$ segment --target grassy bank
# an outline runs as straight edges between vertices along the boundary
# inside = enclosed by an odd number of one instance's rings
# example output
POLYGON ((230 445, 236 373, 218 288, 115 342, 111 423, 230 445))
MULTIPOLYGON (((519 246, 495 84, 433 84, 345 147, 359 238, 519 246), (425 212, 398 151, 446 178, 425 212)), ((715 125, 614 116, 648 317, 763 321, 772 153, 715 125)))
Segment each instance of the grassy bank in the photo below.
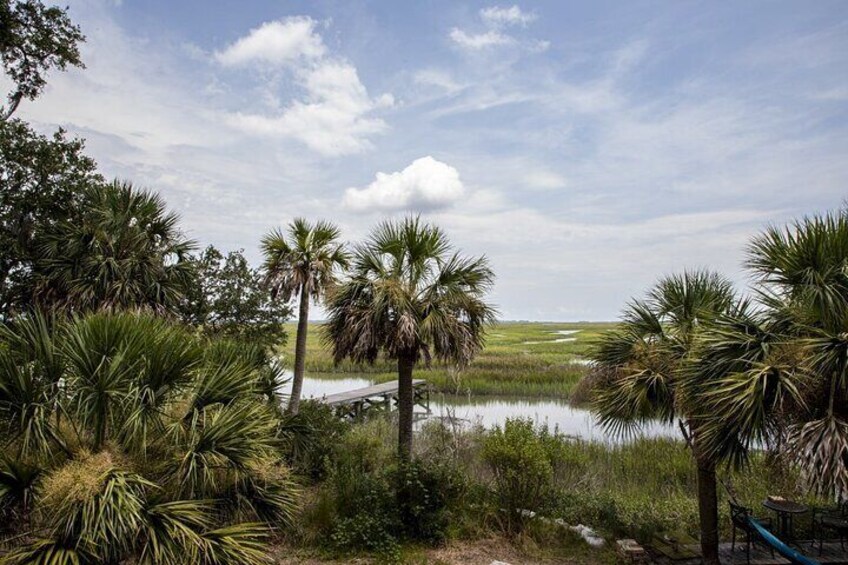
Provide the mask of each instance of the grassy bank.
MULTIPOLYGON (((389 557, 394 561, 424 562, 433 557, 431 546, 461 548, 488 540, 500 551, 522 556, 520 562, 549 559, 560 562, 613 563, 612 541, 630 536, 649 544, 654 534, 683 532, 698 536, 698 518, 695 469, 690 452, 680 440, 642 439, 621 446, 579 441, 523 420, 509 421, 503 429, 455 429, 436 421, 425 426, 416 438, 414 472, 399 472, 394 458, 396 429, 383 418, 323 434, 328 445, 325 454, 300 469, 301 473, 318 473, 297 522, 299 526, 286 541, 293 551, 316 558, 361 555, 389 557), (570 531, 549 522, 558 519, 570 525, 583 524, 594 529, 609 542, 604 549, 592 549, 570 531), (398 485, 416 484, 416 495, 411 501, 412 517, 396 506, 398 485), (530 510, 548 521, 509 511, 510 507, 530 510)), ((742 502, 765 516, 761 503, 767 495, 778 495, 812 504, 820 503, 799 487, 799 473, 781 462, 757 453, 747 468, 737 472, 722 471, 723 478, 735 487, 742 502)), ((731 535, 726 492, 719 492, 721 537, 731 535)), ((810 525, 799 521, 796 527, 804 532, 810 525)))
MULTIPOLYGON (((486 347, 470 366, 461 371, 434 362, 430 368, 419 367, 418 376, 425 378, 439 391, 447 393, 508 394, 567 398, 576 384, 586 372, 586 366, 580 363, 595 337, 615 324, 608 323, 566 323, 500 322, 489 332, 486 347), (566 335, 557 332, 575 332, 566 335)), ((347 376, 365 376, 379 383, 396 378, 396 368, 393 362, 381 360, 372 365, 358 365, 347 361, 334 365, 330 349, 323 343, 321 323, 311 323, 307 344, 306 368, 309 373, 335 374, 347 376)), ((290 338, 283 351, 289 362, 293 357, 296 326, 290 323, 287 328, 290 338)))

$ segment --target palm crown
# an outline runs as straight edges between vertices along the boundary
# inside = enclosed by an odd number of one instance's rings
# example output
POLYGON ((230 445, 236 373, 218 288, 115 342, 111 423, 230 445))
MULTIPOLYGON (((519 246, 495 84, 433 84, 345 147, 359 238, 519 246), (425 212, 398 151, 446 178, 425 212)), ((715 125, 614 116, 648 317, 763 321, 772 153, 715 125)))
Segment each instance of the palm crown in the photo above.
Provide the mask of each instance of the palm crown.
POLYGON ((494 320, 495 311, 482 299, 493 283, 493 275, 485 257, 466 258, 453 251, 444 233, 437 227, 421 222, 419 218, 408 218, 399 223, 385 222, 373 232, 369 241, 356 249, 350 279, 333 294, 328 306, 329 317, 327 336, 337 360, 349 357, 358 362, 373 362, 382 350, 389 358, 411 357, 416 361, 422 358, 428 362, 433 357, 462 365, 468 363, 483 346, 484 326, 494 320))
POLYGON ((706 426, 706 434, 712 449, 738 463, 744 462, 750 447, 757 443, 772 442, 785 448, 801 465, 811 486, 820 492, 848 494, 848 213, 843 212, 805 219, 785 229, 770 228, 753 240, 748 251, 748 265, 756 276, 757 303, 725 318, 705 335, 698 371, 705 390, 700 396, 711 415, 706 426))
POLYGON ((186 257, 195 245, 183 237, 177 226, 180 217, 166 212, 164 201, 154 193, 135 189, 132 185, 116 181, 108 185, 93 187, 86 196, 88 203, 84 217, 79 221, 66 221, 46 236, 40 247, 41 259, 36 263, 37 291, 40 302, 72 311, 107 309, 139 308, 166 311, 176 308, 190 279, 190 267, 186 257))
POLYGON ((731 284, 721 276, 707 271, 690 271, 664 278, 650 291, 646 300, 635 300, 625 309, 620 328, 603 336, 594 354, 594 360, 600 368, 608 373, 609 379, 598 392, 594 407, 602 424, 620 429, 656 418, 671 421, 676 417, 688 418, 683 374, 686 359, 693 347, 699 329, 710 323, 733 305, 733 293, 731 284))
POLYGON ((296 218, 290 225, 287 232, 276 228, 262 239, 262 248, 265 258, 264 269, 266 273, 266 279, 275 296, 280 295, 286 302, 303 291, 312 300, 319 300, 335 282, 338 270, 347 266, 348 258, 343 246, 339 242, 340 233, 337 227, 331 223, 323 221, 316 222, 314 226, 302 218, 296 218))

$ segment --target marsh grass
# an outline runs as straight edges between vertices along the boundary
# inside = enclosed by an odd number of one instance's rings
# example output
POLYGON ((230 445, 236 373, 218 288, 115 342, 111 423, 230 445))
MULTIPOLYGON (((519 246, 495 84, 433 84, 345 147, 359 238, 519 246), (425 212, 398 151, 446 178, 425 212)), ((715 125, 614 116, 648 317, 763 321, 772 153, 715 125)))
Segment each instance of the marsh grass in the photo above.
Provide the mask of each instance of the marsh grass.
MULTIPOLYGON (((464 478, 465 486, 451 503, 445 530, 448 543, 464 543, 503 535, 523 555, 544 558, 586 558, 585 562, 601 562, 614 559, 611 547, 595 551, 567 531, 540 520, 530 520, 504 535, 503 504, 497 475, 504 467, 525 468, 528 460, 549 465, 549 486, 544 503, 537 503, 536 508, 543 517, 560 519, 571 525, 585 524, 610 540, 630 536, 648 544, 654 534, 684 532, 698 536, 698 514, 695 471, 690 452, 681 440, 657 438, 636 439, 624 444, 589 442, 567 437, 551 429, 523 421, 516 437, 477 426, 462 426, 433 420, 424 425, 415 440, 415 457, 437 468, 449 468, 464 478), (522 447, 529 442, 537 447, 532 454, 522 447)), ((336 472, 344 471, 344 475, 316 485, 301 523, 303 542, 320 545, 344 508, 355 502, 346 489, 357 489, 380 475, 393 459, 395 431, 391 420, 377 418, 351 428, 339 442, 333 456, 336 472)), ((761 502, 769 495, 778 495, 812 504, 822 504, 801 488, 797 470, 762 453, 756 453, 747 468, 736 471, 722 470, 719 475, 734 486, 741 502, 760 515, 766 515, 761 502)), ((723 539, 730 539, 728 494, 720 491, 720 522, 723 539)), ((399 538, 401 554, 416 553, 415 546, 399 538)), ((796 525, 803 536, 808 525, 800 520, 796 525)))
MULTIPOLYGON (((463 370, 435 362, 428 368, 421 365, 416 370, 416 376, 427 379, 436 391, 453 394, 514 395, 567 398, 587 371, 587 367, 578 363, 586 355, 594 340, 603 332, 615 326, 610 323, 570 323, 500 322, 489 331, 485 348, 469 366, 463 370), (577 330, 574 334, 563 336, 556 332, 577 330), (574 338, 574 341, 561 342, 554 341, 564 337, 574 338)), ((321 373, 323 378, 333 375, 366 377, 378 383, 396 379, 396 364, 392 361, 380 359, 372 365, 361 365, 346 361, 334 364, 330 350, 323 340, 322 324, 314 321, 310 325, 307 343, 306 369, 308 373, 321 373)), ((285 360, 292 360, 294 344, 289 342, 282 350, 285 360)), ((291 325, 287 329, 291 333, 295 328, 291 325)))

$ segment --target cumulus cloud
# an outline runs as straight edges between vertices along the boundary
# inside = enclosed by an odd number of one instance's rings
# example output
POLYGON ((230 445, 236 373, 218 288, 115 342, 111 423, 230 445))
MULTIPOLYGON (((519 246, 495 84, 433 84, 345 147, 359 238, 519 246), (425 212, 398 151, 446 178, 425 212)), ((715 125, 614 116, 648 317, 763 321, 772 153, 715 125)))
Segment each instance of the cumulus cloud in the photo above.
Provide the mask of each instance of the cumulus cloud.
POLYGON ((310 17, 295 16, 280 20, 267 22, 252 30, 245 36, 240 38, 221 51, 215 53, 215 59, 220 63, 227 66, 237 66, 257 62, 274 65, 289 65, 302 60, 315 60, 325 56, 326 48, 321 37, 315 30, 317 22, 310 17))
POLYGON ((508 7, 503 7, 493 6, 481 9, 480 14, 482 20, 489 25, 498 27, 512 25, 518 25, 525 26, 536 19, 536 14, 522 11, 520 7, 516 5, 508 7))
POLYGON ((515 26, 525 27, 537 18, 535 14, 522 11, 517 5, 507 7, 493 6, 481 9, 479 16, 486 30, 475 34, 456 27, 450 31, 449 37, 455 44, 464 49, 472 51, 479 51, 499 46, 518 45, 537 52, 545 51, 549 46, 549 42, 536 40, 520 41, 515 37, 504 32, 504 28, 515 26))
POLYGON ((447 208, 457 202, 465 194, 465 189, 455 168, 430 156, 425 156, 414 161, 401 171, 390 173, 378 172, 374 181, 364 188, 347 188, 344 198, 344 205, 355 212, 373 211, 430 210, 447 208))
POLYGON ((226 66, 258 65, 284 68, 289 72, 295 85, 300 87, 304 94, 303 98, 294 100, 280 110, 275 103, 278 77, 272 76, 260 90, 261 98, 271 101, 269 105, 277 111, 272 114, 241 112, 228 114, 225 119, 228 124, 244 132, 254 135, 296 139, 321 155, 334 156, 358 153, 373 147, 369 137, 387 130, 387 124, 381 119, 370 114, 377 109, 393 105, 395 99, 388 93, 372 99, 358 76, 357 69, 349 62, 330 56, 321 36, 316 30, 317 22, 309 17, 290 17, 283 20, 266 22, 215 55, 217 61, 226 66))

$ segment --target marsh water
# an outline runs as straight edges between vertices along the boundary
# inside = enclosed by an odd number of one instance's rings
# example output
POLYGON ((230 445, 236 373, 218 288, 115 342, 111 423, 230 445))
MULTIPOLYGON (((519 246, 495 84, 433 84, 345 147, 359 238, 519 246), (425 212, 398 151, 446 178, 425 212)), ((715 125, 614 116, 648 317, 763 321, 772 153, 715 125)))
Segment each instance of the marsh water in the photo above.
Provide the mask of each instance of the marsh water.
MULTIPOLYGON (((431 393, 429 411, 420 406, 416 407, 416 421, 421 422, 429 419, 450 418, 470 425, 477 424, 487 427, 503 424, 508 418, 529 418, 540 424, 547 424, 551 429, 556 428, 562 433, 588 440, 618 443, 627 439, 606 434, 595 422, 591 413, 586 409, 572 406, 564 400, 516 396, 494 396, 486 395, 468 396, 446 395, 439 393, 431 393)), ((311 374, 304 379, 303 398, 320 398, 324 396, 371 386, 373 382, 366 378, 341 377, 333 374, 311 374)), ((679 431, 673 426, 655 423, 641 429, 640 434, 651 437, 679 437, 679 431)))

